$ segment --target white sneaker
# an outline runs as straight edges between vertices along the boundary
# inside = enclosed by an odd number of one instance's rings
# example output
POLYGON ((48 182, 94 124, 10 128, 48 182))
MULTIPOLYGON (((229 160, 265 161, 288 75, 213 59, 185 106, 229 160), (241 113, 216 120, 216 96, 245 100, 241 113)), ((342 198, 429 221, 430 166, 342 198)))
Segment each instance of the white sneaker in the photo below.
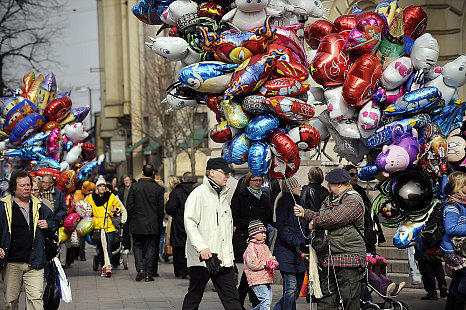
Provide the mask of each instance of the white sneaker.
POLYGON ((398 288, 394 295, 396 295, 394 296, 398 295, 405 286, 405 282, 404 281, 400 283, 399 284, 398 288))
POLYGON ((391 295, 395 289, 396 288, 396 284, 395 283, 391 283, 387 288, 387 292, 386 292, 385 296, 391 296, 391 295))
POLYGON ((130 251, 128 250, 130 249, 124 249, 122 252, 122 254, 128 255, 130 251))

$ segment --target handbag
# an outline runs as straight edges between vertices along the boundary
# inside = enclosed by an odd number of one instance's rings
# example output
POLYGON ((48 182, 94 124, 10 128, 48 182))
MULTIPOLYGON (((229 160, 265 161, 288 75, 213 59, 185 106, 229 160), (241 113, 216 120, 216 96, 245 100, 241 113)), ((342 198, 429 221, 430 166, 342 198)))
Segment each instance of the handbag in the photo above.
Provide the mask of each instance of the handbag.
MULTIPOLYGON (((51 260, 58 255, 59 249, 59 238, 57 233, 51 234, 47 233, 47 231, 43 232, 45 253, 47 261, 51 260)), ((45 219, 41 211, 40 215, 40 219, 45 219)), ((41 209, 46 206, 43 204, 41 207, 41 209)))
POLYGON ((453 246, 454 249, 456 253, 457 254, 463 257, 466 257, 466 236, 455 236, 451 238, 451 239, 453 246))
POLYGON ((108 214, 110 219, 111 219, 112 223, 115 228, 119 228, 118 227, 121 223, 121 213, 115 216, 109 216, 111 215, 107 213, 108 206, 108 202, 107 200, 106 209, 106 214, 108 214))
POLYGON ((329 244, 329 243, 326 230, 321 230, 315 229, 317 230, 312 231, 311 241, 311 245, 318 255, 321 256, 327 254, 328 254, 329 244))
POLYGON ((43 299, 44 307, 45 310, 58 310, 60 303, 60 289, 58 281, 58 275, 57 270, 55 265, 53 264, 49 274, 47 277, 47 282, 42 299, 43 299))

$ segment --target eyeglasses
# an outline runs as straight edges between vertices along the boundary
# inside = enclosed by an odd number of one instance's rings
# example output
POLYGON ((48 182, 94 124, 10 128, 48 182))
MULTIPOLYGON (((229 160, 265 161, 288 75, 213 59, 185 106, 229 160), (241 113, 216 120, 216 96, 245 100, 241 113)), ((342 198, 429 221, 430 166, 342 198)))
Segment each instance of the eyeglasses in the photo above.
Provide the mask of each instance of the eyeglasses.
POLYGON ((224 171, 220 169, 218 170, 213 170, 221 173, 226 177, 230 177, 231 174, 229 173, 224 172, 224 171))
POLYGON ((350 177, 354 177, 358 175, 357 173, 349 173, 350 177))
POLYGON ((250 182, 261 183, 264 181, 261 179, 251 179, 250 182))

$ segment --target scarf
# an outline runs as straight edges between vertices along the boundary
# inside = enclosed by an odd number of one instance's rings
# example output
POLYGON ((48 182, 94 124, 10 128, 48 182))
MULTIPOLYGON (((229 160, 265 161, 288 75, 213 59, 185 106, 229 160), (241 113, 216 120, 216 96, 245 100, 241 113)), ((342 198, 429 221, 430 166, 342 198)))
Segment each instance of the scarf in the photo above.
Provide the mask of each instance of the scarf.
POLYGON ((217 184, 211 179, 208 176, 207 178, 212 188, 216 191, 219 196, 221 192, 223 188, 224 187, 222 187, 217 184))
POLYGON ((111 193, 111 192, 106 191, 103 196, 99 196, 97 193, 92 193, 92 198, 97 206, 102 206, 109 200, 111 193))
POLYGON ((252 188, 248 186, 247 188, 251 194, 253 194, 259 201, 260 199, 260 198, 262 194, 262 190, 260 189, 257 190, 252 188))

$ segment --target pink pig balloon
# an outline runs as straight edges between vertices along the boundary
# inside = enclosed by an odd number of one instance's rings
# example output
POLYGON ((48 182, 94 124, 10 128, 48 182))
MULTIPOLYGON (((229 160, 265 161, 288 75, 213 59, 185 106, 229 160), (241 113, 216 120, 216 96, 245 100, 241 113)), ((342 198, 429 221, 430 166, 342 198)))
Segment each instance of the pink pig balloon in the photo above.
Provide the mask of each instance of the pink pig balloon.
POLYGON ((346 52, 350 52, 356 56, 360 56, 364 54, 371 53, 375 52, 387 30, 387 24, 383 17, 378 17, 372 16, 358 21, 356 25, 350 33, 347 38, 344 46, 342 50, 346 52))
POLYGON ((47 138, 46 146, 50 158, 54 159, 58 161, 59 161, 61 152, 62 150, 63 140, 59 128, 56 128, 52 130, 47 138))

